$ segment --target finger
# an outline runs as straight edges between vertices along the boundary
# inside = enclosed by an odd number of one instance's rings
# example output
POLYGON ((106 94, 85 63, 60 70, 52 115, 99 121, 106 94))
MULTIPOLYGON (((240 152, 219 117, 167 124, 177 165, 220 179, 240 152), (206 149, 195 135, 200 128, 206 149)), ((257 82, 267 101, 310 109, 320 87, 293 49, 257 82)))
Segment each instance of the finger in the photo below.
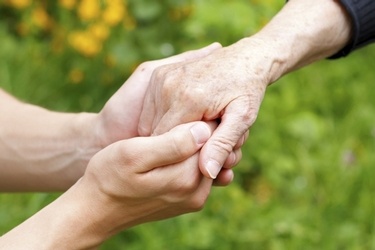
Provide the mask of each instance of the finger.
POLYGON ((195 192, 192 195, 188 201, 191 209, 191 211, 200 211, 204 206, 210 193, 213 182, 213 179, 202 177, 199 186, 197 187, 195 192))
MULTIPOLYGON (((173 190, 177 190, 181 197, 187 193, 193 192, 202 178, 208 179, 202 175, 199 169, 198 163, 199 159, 199 152, 196 152, 195 154, 182 161, 180 161, 174 164, 164 165, 160 167, 155 168, 142 175, 146 178, 151 178, 153 180, 159 180, 157 189, 161 192, 168 190, 172 191, 173 190)), ((210 131, 210 135, 216 128, 217 124, 216 120, 211 122, 204 122, 208 127, 210 131)), ((180 130, 181 125, 171 130, 173 132, 180 130)), ((202 122, 192 122, 191 124, 204 123, 202 122)), ((210 177, 210 179, 212 184, 212 180, 210 177)))
POLYGON ((117 154, 123 164, 136 167, 135 172, 141 173, 146 172, 158 167, 171 164, 182 161, 197 152, 208 139, 211 135, 211 128, 204 122, 192 122, 194 123, 184 124, 179 126, 169 132, 159 136, 149 137, 138 137, 119 143, 120 146, 117 154))
POLYGON ((155 118, 152 124, 152 135, 156 135, 164 133, 177 125, 192 121, 199 121, 203 118, 201 114, 203 112, 189 112, 188 110, 184 110, 184 107, 179 107, 175 109, 173 108, 169 109, 161 118, 158 122, 155 118))
POLYGON ((216 179, 213 180, 213 185, 216 186, 226 186, 230 184, 233 181, 234 177, 234 173, 232 169, 222 169, 219 173, 216 179))
POLYGON ((163 194, 167 193, 169 202, 177 203, 183 200, 187 200, 190 202, 192 202, 189 197, 195 196, 196 191, 202 195, 202 186, 210 187, 212 183, 213 179, 204 177, 201 173, 198 166, 199 152, 198 152, 193 155, 185 160, 181 162, 176 163, 157 168, 142 174, 142 178, 146 178, 144 183, 154 183, 158 186, 154 187, 155 195, 163 194))
POLYGON ((215 179, 225 162, 230 153, 240 138, 246 131, 253 122, 256 116, 254 118, 250 119, 243 114, 233 112, 231 113, 232 110, 227 110, 222 117, 220 124, 211 137, 204 146, 201 151, 199 166, 201 171, 206 177, 210 177, 215 179), (246 122, 243 120, 251 120, 246 122))
POLYGON ((138 134, 141 136, 150 136, 152 132, 152 129, 153 121, 157 111, 157 106, 155 103, 155 94, 151 91, 148 89, 145 96, 143 103, 143 105, 139 120, 138 127, 138 134))
POLYGON ((247 130, 243 136, 242 135, 240 139, 234 147, 234 149, 236 149, 240 148, 244 145, 248 138, 249 134, 249 130, 247 130))
POLYGON ((237 165, 240 161, 242 157, 242 153, 241 148, 237 148, 239 149, 235 149, 230 153, 223 166, 223 168, 232 168, 237 165))
POLYGON ((154 191, 158 190, 156 194, 164 194, 162 193, 176 194, 169 198, 179 199, 183 197, 190 196, 195 190, 199 184, 202 178, 204 178, 199 169, 198 164, 199 156, 199 152, 196 153, 183 160, 173 164, 165 165, 158 167, 146 172, 142 173, 142 177, 145 183, 153 183, 157 186, 153 186, 154 191))

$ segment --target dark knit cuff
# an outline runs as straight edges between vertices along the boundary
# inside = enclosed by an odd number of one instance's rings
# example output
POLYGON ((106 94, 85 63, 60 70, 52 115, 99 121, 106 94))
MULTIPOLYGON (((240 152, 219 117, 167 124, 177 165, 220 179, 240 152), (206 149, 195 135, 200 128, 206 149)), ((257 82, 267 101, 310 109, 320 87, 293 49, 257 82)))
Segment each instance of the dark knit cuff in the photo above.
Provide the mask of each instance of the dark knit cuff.
POLYGON ((340 0, 343 6, 351 17, 352 19, 352 33, 353 31, 352 38, 348 45, 341 50, 329 58, 332 59, 343 57, 347 55, 354 50, 362 47, 370 43, 375 41, 375 0, 340 0))

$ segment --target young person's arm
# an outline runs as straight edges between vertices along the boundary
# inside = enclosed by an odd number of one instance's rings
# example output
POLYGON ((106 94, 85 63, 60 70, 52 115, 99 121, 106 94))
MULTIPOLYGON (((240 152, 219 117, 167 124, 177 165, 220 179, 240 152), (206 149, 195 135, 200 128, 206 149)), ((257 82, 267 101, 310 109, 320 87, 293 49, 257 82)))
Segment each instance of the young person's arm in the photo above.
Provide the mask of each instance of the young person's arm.
POLYGON ((96 135, 92 133, 95 119, 95 115, 87 113, 74 114, 53 112, 40 107, 24 103, 17 100, 0 89, 0 191, 44 191, 65 190, 77 181, 83 174, 90 158, 102 148, 99 142, 96 135))
MULTIPOLYGON (((210 192, 212 180, 202 176, 198 167, 198 151, 211 135, 214 125, 210 126, 203 122, 198 122, 182 125, 163 135, 151 137, 138 137, 117 142, 107 147, 95 155, 91 160, 83 177, 66 192, 56 200, 20 225, 0 238, 0 249, 28 249, 32 250, 55 249, 92 249, 97 247, 104 241, 120 231, 142 223, 168 218, 182 214, 200 210, 203 206, 210 192)), ((240 160, 240 153, 236 156, 240 160)))

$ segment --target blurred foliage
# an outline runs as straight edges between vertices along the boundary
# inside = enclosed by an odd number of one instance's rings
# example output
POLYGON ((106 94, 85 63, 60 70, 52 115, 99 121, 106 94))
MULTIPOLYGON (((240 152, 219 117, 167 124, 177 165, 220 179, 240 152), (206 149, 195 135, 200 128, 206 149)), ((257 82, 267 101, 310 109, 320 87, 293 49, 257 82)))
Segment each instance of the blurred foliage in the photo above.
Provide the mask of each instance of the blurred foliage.
MULTIPOLYGON (((243 158, 236 170, 235 182, 226 188, 214 188, 205 208, 200 212, 164 221, 141 225, 121 233, 106 242, 102 249, 234 249, 375 249, 375 134, 374 64, 375 51, 373 45, 353 53, 346 59, 322 61, 285 77, 269 87, 257 122, 251 129, 250 137, 243 149, 243 158)), ((68 111, 98 111, 113 92, 116 91, 140 62, 165 57, 187 50, 201 47, 215 41, 228 45, 259 30, 285 3, 280 0, 165 0, 157 1, 135 0, 61 0, 57 1, 1 0, 0 5, 0 86, 23 100, 55 110, 68 111)), ((60 194, 1 194, 0 199, 0 233, 6 232, 50 202, 60 194)))

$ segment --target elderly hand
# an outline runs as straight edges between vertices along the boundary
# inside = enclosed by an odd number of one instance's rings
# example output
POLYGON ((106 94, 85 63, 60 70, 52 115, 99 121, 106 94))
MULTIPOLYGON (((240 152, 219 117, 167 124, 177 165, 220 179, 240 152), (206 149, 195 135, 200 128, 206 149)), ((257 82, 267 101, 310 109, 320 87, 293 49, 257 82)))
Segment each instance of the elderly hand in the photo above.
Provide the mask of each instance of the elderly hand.
POLYGON ((107 102, 97 118, 98 123, 97 133, 102 145, 106 146, 116 141, 133 137, 138 136, 138 124, 146 91, 149 84, 153 71, 158 67, 164 65, 176 63, 192 61, 206 56, 215 50, 221 47, 221 45, 217 43, 212 44, 199 50, 190 51, 164 59, 146 62, 141 64, 124 84, 107 102))
POLYGON ((205 57, 196 60, 168 65, 159 68, 154 72, 151 84, 146 95, 139 125, 139 131, 141 135, 160 134, 179 124, 196 120, 211 121, 220 118, 220 124, 203 148, 200 158, 200 168, 206 177, 216 178, 222 167, 232 166, 236 161, 233 151, 244 143, 249 127, 254 123, 269 80, 265 71, 267 66, 258 58, 262 58, 261 51, 253 51, 251 56, 244 48, 241 42, 232 46, 216 50, 205 57))
POLYGON ((139 125, 139 131, 141 135, 160 134, 181 123, 198 120, 210 121, 220 118, 221 122, 213 135, 201 150, 200 161, 200 167, 205 176, 215 178, 222 167, 226 167, 232 163, 235 158, 231 153, 233 149, 242 144, 247 135, 246 132, 256 119, 267 86, 285 74, 333 54, 345 46, 350 39, 351 29, 350 19, 339 1, 312 0, 290 0, 278 14, 261 30, 253 36, 245 38, 230 46, 217 50, 205 57, 196 60, 168 65, 159 68, 154 72, 150 86, 146 95, 139 125), (326 20, 319 23, 315 20, 326 20))

